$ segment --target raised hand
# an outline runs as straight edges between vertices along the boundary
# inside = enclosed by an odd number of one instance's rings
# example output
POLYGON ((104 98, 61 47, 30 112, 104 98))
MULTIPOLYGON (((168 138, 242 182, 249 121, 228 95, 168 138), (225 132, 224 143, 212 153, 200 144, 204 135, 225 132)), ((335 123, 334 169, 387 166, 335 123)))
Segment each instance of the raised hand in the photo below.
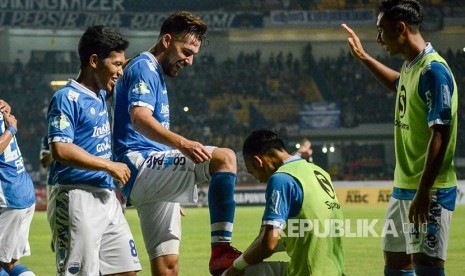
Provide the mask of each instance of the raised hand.
POLYGON ((361 59, 365 58, 366 54, 366 53, 359 38, 354 31, 345 24, 341 24, 342 28, 349 34, 348 40, 348 44, 353 55, 357 58, 361 59))

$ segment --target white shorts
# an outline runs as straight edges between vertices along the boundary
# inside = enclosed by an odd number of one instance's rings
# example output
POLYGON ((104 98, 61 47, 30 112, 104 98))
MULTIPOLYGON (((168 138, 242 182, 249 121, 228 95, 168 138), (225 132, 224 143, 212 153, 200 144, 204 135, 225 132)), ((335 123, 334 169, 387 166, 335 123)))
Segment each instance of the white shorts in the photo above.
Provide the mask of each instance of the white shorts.
MULTIPOLYGON (((189 203, 196 202, 198 197, 197 192, 197 184, 205 183, 210 180, 209 167, 209 161, 200 164, 196 164, 188 158, 183 155, 179 150, 169 150, 171 151, 154 152, 145 160, 140 153, 135 152, 127 154, 128 158, 139 171, 130 195, 130 201, 135 207, 154 202, 168 202, 189 203)), ((215 147, 206 147, 211 153, 215 147)))
POLYGON ((133 271, 140 271, 141 267, 132 234, 123 213, 114 191, 83 185, 56 185, 52 188, 48 213, 48 217, 55 246, 57 271, 57 275, 105 275, 133 271))
POLYGON ((13 260, 18 260, 24 256, 30 256, 30 248, 28 240, 29 232, 35 208, 35 204, 27 208, 21 209, 0 208, 0 262, 9 263, 13 260))
POLYGON ((423 224, 416 228, 409 222, 408 216, 411 200, 401 200, 391 197, 386 213, 384 229, 388 229, 383 237, 382 247, 383 251, 392 252, 406 252, 406 254, 422 253, 428 256, 441 259, 445 261, 448 243, 449 232, 452 214, 452 211, 445 209, 438 202, 434 194, 431 201, 428 220, 428 224, 423 224))
MULTIPOLYGON (((183 155, 179 150, 171 150, 162 152, 153 152, 146 160, 137 152, 127 154, 128 158, 139 171, 130 195, 130 202, 136 207, 140 219, 140 223, 145 244, 150 260, 166 255, 179 254, 179 249, 181 238, 181 229, 180 208, 179 203, 189 203, 196 202, 198 197, 197 184, 205 183, 210 180, 209 167, 209 162, 205 162, 200 164, 196 164, 188 158, 183 155)), ((207 147, 211 153, 216 147, 207 147)))
POLYGON ((257 264, 246 267, 246 268, 243 275, 246 276, 285 276, 287 272, 287 268, 289 264, 288 262, 279 262, 275 261, 273 262, 261 262, 257 264))
POLYGON ((141 229, 149 258, 151 260, 161 256, 170 255, 179 255, 179 248, 181 240, 181 225, 180 204, 172 202, 154 202, 137 207, 137 210, 140 220, 141 229))

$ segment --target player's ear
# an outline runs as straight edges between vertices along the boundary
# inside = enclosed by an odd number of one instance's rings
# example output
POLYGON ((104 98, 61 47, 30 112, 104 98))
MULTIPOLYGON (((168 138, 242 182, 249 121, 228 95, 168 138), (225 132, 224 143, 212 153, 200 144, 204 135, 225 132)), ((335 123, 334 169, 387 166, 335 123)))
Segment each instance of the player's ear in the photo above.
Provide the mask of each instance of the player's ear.
POLYGON ((400 35, 404 34, 404 33, 407 28, 407 26, 405 22, 400 21, 397 25, 397 29, 398 35, 400 35))
POLYGON ((256 155, 253 158, 253 162, 256 167, 260 168, 264 167, 264 164, 262 158, 256 155))
POLYGON ((97 66, 98 61, 98 57, 97 54, 92 54, 89 58, 89 66, 95 69, 97 66))
POLYGON ((162 43, 165 48, 169 48, 168 47, 170 44, 173 38, 172 37, 170 34, 164 34, 162 37, 162 43))

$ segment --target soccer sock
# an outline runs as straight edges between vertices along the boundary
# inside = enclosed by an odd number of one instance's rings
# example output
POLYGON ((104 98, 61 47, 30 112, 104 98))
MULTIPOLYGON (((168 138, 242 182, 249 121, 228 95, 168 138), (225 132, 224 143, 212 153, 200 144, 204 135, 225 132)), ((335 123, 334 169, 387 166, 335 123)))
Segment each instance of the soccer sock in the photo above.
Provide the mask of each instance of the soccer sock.
POLYGON ((414 276, 414 270, 402 269, 398 269, 387 267, 385 265, 384 271, 384 275, 387 276, 414 276))
POLYGON ((0 267, 0 276, 9 276, 9 275, 4 269, 0 267))
POLYGON ((16 265, 14 267, 9 273, 10 276, 35 276, 35 274, 31 271, 24 265, 20 264, 16 265))
POLYGON ((233 228, 233 224, 235 211, 234 190, 236 179, 237 177, 235 173, 227 172, 217 172, 212 174, 208 194, 208 199, 210 215, 211 231, 211 244, 218 243, 231 242, 233 228))
POLYGON ((429 266, 419 265, 415 265, 414 267, 416 275, 421 276, 445 276, 445 272, 443 267, 437 266, 429 266))

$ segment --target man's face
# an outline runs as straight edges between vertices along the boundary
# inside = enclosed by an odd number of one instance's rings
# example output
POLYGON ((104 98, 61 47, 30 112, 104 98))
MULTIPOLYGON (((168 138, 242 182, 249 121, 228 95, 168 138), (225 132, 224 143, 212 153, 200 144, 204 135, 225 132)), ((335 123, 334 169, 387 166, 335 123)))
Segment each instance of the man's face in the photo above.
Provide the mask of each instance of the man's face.
POLYGON ((166 50, 166 56, 162 62, 161 65, 164 73, 170 77, 176 77, 183 68, 188 66, 192 66, 194 57, 199 51, 201 45, 201 41, 200 41, 190 34, 180 39, 178 39, 172 36, 166 50))
POLYGON ((107 92, 111 92, 117 80, 123 73, 123 65, 125 61, 125 55, 124 51, 118 52, 113 50, 108 57, 104 59, 100 59, 97 61, 96 74, 96 82, 99 89, 103 89, 107 91, 107 92))
POLYGON ((385 17, 383 11, 378 15, 377 24, 378 33, 377 36, 377 42, 383 46, 383 47, 389 55, 393 56, 400 53, 400 45, 399 40, 401 33, 398 27, 397 22, 390 21, 385 17))

